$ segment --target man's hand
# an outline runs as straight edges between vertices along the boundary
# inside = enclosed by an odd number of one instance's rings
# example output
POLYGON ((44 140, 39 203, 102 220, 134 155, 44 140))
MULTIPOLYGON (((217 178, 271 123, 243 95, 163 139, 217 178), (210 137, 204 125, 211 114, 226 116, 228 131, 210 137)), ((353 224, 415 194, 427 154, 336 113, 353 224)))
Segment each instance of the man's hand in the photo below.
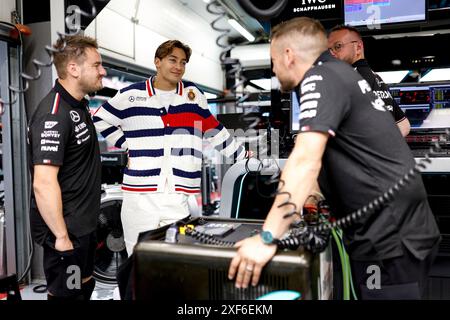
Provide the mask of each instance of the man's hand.
POLYGON ((262 269, 272 258, 275 254, 277 249, 276 245, 267 245, 263 243, 259 235, 240 241, 236 245, 238 248, 237 254, 232 260, 229 269, 228 276, 230 280, 236 276, 236 280, 235 284, 237 288, 247 288, 251 280, 252 285, 256 286, 260 277, 262 269))
POLYGON ((68 236, 62 236, 64 237, 56 238, 55 244, 55 248, 56 250, 61 252, 66 251, 73 250, 73 244, 70 240, 68 236))

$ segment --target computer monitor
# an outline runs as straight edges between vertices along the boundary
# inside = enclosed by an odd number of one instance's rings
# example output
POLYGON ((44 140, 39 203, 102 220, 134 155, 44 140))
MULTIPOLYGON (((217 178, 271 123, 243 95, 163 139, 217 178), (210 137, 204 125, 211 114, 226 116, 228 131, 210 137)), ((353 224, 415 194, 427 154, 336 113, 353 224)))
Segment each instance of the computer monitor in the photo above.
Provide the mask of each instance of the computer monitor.
POLYGON ((294 91, 292 91, 291 96, 290 120, 290 130, 291 134, 293 134, 297 133, 300 129, 300 122, 299 118, 300 114, 300 108, 299 99, 297 93, 294 91))
POLYGON ((441 129, 450 127, 450 84, 436 84, 436 85, 392 87, 390 89, 393 97, 404 112, 410 123, 412 130, 431 129, 441 129))
POLYGON ((412 129, 417 129, 427 127, 433 127, 433 126, 428 119, 432 109, 430 87, 426 86, 407 86, 403 87, 394 87, 390 88, 392 96, 399 106, 402 109, 409 121, 412 129))
POLYGON ((432 109, 427 119, 426 125, 427 127, 431 126, 434 128, 450 128, 450 85, 439 85, 431 87, 430 93, 432 104, 432 109))
POLYGON ((436 10, 450 8, 450 0, 428 0, 429 9, 433 10, 434 9, 438 9, 436 10))
POLYGON ((352 26, 366 26, 370 28, 371 26, 378 25, 394 24, 412 22, 425 22, 427 18, 427 0, 344 0, 344 10, 345 24, 352 26))

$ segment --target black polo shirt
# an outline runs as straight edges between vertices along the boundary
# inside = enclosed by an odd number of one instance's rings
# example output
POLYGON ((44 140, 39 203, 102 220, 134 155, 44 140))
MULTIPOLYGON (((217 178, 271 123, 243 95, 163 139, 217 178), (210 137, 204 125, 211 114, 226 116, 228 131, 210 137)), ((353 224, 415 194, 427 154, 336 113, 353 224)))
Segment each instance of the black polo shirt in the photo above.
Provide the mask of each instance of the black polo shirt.
MULTIPOLYGON (((374 94, 367 82, 347 64, 332 57, 327 51, 319 57, 312 68, 308 70, 299 86, 300 94, 300 132, 314 131, 328 133, 330 136, 322 160, 322 167, 319 177, 319 184, 336 217, 342 217, 360 208, 379 196, 398 181, 415 163, 411 152, 391 116, 384 106, 383 101, 374 94)), ((438 228, 427 201, 427 197, 421 177, 417 177, 379 211, 361 220, 344 230, 346 246, 353 260, 372 260, 392 258, 404 254, 405 247, 418 258, 423 259, 440 237, 438 228)))
POLYGON ((382 99, 385 104, 386 108, 390 111, 394 118, 397 123, 405 119, 406 117, 404 113, 395 100, 393 99, 387 86, 379 75, 374 72, 370 67, 366 59, 360 59, 353 64, 353 66, 358 72, 369 84, 372 89, 376 95, 382 99))
MULTIPOLYGON (((78 101, 74 98, 56 81, 55 86, 40 103, 31 118, 28 128, 28 138, 32 178, 34 165, 50 165, 59 166, 58 181, 61 189, 64 219, 69 233, 77 237, 89 234, 96 229, 97 219, 100 209, 101 179, 101 166, 99 148, 96 132, 90 114, 87 100, 78 101)), ((32 234, 35 241, 42 244, 49 230, 38 210, 34 195, 32 193, 31 212, 30 217, 32 234)))

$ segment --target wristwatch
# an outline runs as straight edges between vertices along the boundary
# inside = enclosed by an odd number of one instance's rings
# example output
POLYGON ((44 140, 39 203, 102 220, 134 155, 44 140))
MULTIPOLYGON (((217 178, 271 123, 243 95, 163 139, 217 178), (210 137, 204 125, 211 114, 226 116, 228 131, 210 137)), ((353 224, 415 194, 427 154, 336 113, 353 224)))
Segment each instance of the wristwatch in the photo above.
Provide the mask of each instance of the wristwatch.
POLYGON ((279 242, 279 239, 273 237, 272 233, 269 231, 265 231, 263 230, 260 234, 261 238, 263 243, 267 245, 276 244, 280 243, 279 242))

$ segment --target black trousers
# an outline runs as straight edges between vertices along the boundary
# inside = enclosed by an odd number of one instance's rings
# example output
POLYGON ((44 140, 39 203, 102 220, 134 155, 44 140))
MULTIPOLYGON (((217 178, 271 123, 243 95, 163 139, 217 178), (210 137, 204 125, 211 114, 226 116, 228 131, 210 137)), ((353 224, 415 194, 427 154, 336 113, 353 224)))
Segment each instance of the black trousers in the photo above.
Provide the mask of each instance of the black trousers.
POLYGON ((44 271, 46 279, 48 292, 52 295, 56 297, 77 299, 78 296, 82 295, 82 289, 81 282, 83 278, 87 278, 93 274, 95 254, 97 244, 96 237, 96 231, 92 233, 81 237, 77 237, 69 236, 75 249, 62 252, 55 250, 55 237, 51 234, 48 236, 43 246, 44 252, 44 271))
POLYGON ((353 281, 355 289, 358 299, 367 300, 417 300, 423 297, 426 287, 429 272, 438 251, 438 245, 436 245, 424 260, 419 260, 406 249, 404 251, 404 255, 390 259, 375 261, 351 261, 353 281))

